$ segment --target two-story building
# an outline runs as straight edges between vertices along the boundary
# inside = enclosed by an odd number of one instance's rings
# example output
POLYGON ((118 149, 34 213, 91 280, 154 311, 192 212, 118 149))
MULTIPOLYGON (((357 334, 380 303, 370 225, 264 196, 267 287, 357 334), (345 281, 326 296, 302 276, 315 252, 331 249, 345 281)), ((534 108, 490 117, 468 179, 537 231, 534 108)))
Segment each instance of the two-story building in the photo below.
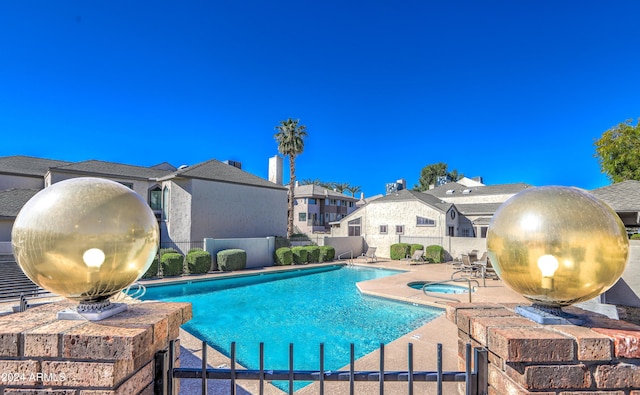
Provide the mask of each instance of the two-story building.
POLYGON ((191 166, 174 167, 166 163, 150 167, 137 166, 94 160, 75 162, 58 161, 20 156, 0 157, 0 244, 3 251, 10 242, 12 224, 21 207, 38 191, 62 180, 79 177, 98 177, 113 180, 129 187, 145 199, 156 215, 161 232, 161 245, 181 248, 194 240, 201 242, 204 238, 233 238, 279 236, 286 236, 287 202, 287 188, 243 171, 238 163, 227 164, 213 159, 191 166))
POLYGON ((307 185, 296 185, 294 188, 294 226, 302 233, 308 234, 317 233, 326 233, 330 232, 330 223, 339 221, 357 208, 356 203, 359 199, 313 184, 307 185))

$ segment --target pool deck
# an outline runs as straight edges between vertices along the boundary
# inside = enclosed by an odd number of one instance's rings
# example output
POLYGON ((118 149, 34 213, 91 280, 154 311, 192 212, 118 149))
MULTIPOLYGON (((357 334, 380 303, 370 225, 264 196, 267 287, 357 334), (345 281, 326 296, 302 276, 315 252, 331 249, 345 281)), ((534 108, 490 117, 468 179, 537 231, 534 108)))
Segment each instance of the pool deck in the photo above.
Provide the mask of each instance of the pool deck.
MULTIPOLYGON (((438 343, 443 345, 443 370, 448 371, 464 370, 458 366, 457 356, 458 352, 457 327, 443 315, 386 345, 384 349, 385 356, 384 360, 385 370, 408 370, 407 355, 408 344, 413 343, 414 371, 435 371, 437 365, 436 352, 438 343)), ((408 287, 408 283, 418 281, 448 281, 455 270, 449 264, 433 264, 411 265, 406 261, 394 261, 381 259, 374 263, 367 263, 363 260, 354 259, 350 264, 369 267, 395 269, 405 271, 396 275, 358 283, 358 287, 362 293, 412 303, 429 305, 444 308, 446 303, 450 302, 425 295, 421 290, 408 287)), ((502 281, 487 279, 484 285, 482 279, 478 279, 479 283, 472 295, 472 303, 494 302, 507 303, 527 303, 527 300, 505 286, 502 281)), ((277 266, 244 270, 240 272, 220 272, 202 275, 178 277, 141 281, 142 285, 149 286, 180 282, 191 282, 217 278, 304 269, 304 266, 277 266)), ((181 366, 194 367, 201 367, 201 341, 182 329, 180 333, 181 355, 181 366)), ((379 370, 379 351, 375 351, 357 360, 355 364, 355 370, 379 370)), ((229 358, 209 347, 207 354, 207 361, 210 367, 229 367, 229 358)), ((325 393, 336 395, 349 394, 349 382, 325 382, 325 393)), ((356 382, 355 387, 355 394, 379 393, 378 382, 356 382)), ((181 394, 200 393, 201 384, 199 380, 181 380, 181 394)), ((237 391, 241 395, 258 393, 258 381, 239 381, 237 391)), ((209 381, 209 394, 217 394, 228 393, 229 381, 209 381)), ((407 394, 407 384, 387 382, 385 386, 385 394, 407 394)), ((413 383, 416 393, 435 394, 435 383, 413 383)), ((313 383, 295 393, 301 395, 319 394, 319 383, 313 383)), ((266 383, 265 394, 281 395, 286 393, 273 386, 266 383)), ((451 297, 463 302, 468 302, 468 294, 447 294, 446 297, 451 297)), ((458 384, 444 383, 444 393, 452 393, 458 384)), ((15 302, 0 304, 0 313, 9 309, 15 302)), ((316 267, 325 265, 344 264, 348 262, 334 262, 325 264, 309 264, 316 267)), ((348 365, 339 370, 349 370, 348 365)), ((466 286, 465 282, 456 285, 466 286)))
MULTIPOLYGON (((458 365, 458 339, 456 326, 443 315, 434 320, 386 345, 384 362, 386 370, 408 370, 407 351, 409 342, 413 344, 414 364, 414 371, 435 371, 437 364, 436 352, 438 344, 442 344, 443 354, 443 370, 448 371, 462 370, 458 365)), ((406 284, 416 281, 448 281, 455 270, 449 264, 434 264, 410 265, 405 261, 379 260, 375 263, 367 263, 363 260, 353 260, 353 265, 402 270, 406 272, 382 278, 358 283, 359 290, 365 294, 419 304, 424 304, 444 308, 447 302, 424 294, 421 290, 411 288, 406 284)), ((509 303, 527 303, 526 299, 506 287, 501 281, 486 279, 486 287, 482 279, 478 279, 480 286, 473 284, 476 288, 472 295, 472 303, 494 302, 509 303)), ((200 367, 201 342, 185 331, 181 331, 180 338, 183 356, 182 360, 183 366, 200 367)), ((375 351, 356 361, 355 370, 370 370, 374 371, 379 369, 379 351, 375 351)), ((207 354, 208 364, 213 367, 229 367, 229 359, 209 347, 207 354)), ((349 393, 349 382, 325 382, 325 393, 340 395, 349 393)), ((356 382, 355 387, 355 394, 366 394, 379 392, 378 382, 356 382)), ((196 380, 181 380, 181 394, 199 393, 201 384, 196 380)), ((386 382, 385 387, 385 394, 407 394, 407 384, 386 382)), ((258 381, 253 382, 239 382, 238 394, 258 394, 258 381)), ((277 267, 241 271, 242 275, 287 270, 299 270, 299 266, 277 267)), ((435 383, 413 383, 416 393, 436 394, 435 383)), ((296 392, 301 395, 319 394, 319 383, 313 383, 296 392)), ((224 393, 230 383, 210 383, 209 393, 213 394, 224 393)), ((218 278, 238 275, 238 272, 203 275, 196 278, 218 278)), ((286 393, 273 386, 265 385, 265 394, 279 395, 286 393)), ((462 302, 468 302, 468 294, 447 294, 446 297, 453 297, 462 302)), ((175 282, 175 278, 142 282, 146 285, 175 282)), ((446 382, 443 387, 445 393, 452 393, 458 384, 446 382)), ((181 277, 179 281, 194 281, 195 277, 181 277)), ((348 365, 339 370, 349 370, 348 365)), ((327 264, 313 264, 309 266, 318 266, 327 264)), ((466 286, 466 282, 456 284, 466 286)))

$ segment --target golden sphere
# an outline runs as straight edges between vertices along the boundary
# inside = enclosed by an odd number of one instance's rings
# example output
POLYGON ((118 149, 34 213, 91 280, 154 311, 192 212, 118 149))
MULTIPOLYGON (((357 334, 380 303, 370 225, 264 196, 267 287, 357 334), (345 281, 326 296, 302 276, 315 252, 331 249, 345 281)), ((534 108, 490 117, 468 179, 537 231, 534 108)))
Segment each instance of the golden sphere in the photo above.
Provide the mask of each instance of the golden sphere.
POLYGON ((142 276, 152 263, 159 244, 159 231, 157 221, 151 209, 141 197, 132 190, 117 182, 98 178, 75 178, 56 183, 39 192, 28 201, 18 214, 12 229, 12 244, 15 257, 22 270, 34 283, 58 295, 82 302, 97 302, 105 300, 133 283, 142 276))
POLYGON ((515 195, 500 206, 490 223, 487 235, 487 248, 489 257, 499 277, 510 287, 535 303, 546 306, 557 307, 565 306, 591 299, 604 292, 616 283, 625 269, 629 251, 629 242, 624 225, 615 212, 606 204, 585 191, 576 188, 551 186, 528 189, 515 195))

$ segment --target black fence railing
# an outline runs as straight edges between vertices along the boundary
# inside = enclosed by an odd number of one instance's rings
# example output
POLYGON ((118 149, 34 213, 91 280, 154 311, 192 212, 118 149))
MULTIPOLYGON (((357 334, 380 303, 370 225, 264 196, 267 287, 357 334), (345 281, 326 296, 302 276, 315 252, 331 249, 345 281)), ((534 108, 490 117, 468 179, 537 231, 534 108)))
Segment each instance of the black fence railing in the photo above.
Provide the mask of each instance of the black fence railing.
POLYGON ((289 347, 289 370, 269 370, 264 368, 264 345, 260 342, 259 355, 259 370, 241 369, 236 368, 236 351, 235 342, 231 343, 230 368, 207 368, 207 343, 202 343, 202 368, 178 368, 174 366, 176 344, 171 340, 168 350, 157 352, 155 362, 156 377, 154 391, 155 395, 177 395, 176 384, 179 379, 201 379, 201 394, 206 395, 208 391, 209 380, 229 380, 229 395, 237 395, 237 380, 259 380, 259 395, 265 392, 265 383, 274 380, 288 381, 288 394, 294 394, 294 381, 311 381, 318 382, 318 394, 325 395, 325 382, 336 381, 348 382, 350 395, 356 394, 356 382, 367 382, 378 381, 379 395, 384 395, 386 382, 407 382, 407 394, 413 395, 415 382, 431 382, 435 384, 437 395, 443 395, 443 382, 452 382, 465 383, 465 395, 486 395, 488 391, 488 351, 477 348, 473 349, 469 343, 465 347, 465 371, 442 371, 442 344, 437 344, 437 367, 435 371, 414 371, 413 343, 409 343, 407 353, 408 367, 406 371, 386 371, 384 365, 384 344, 380 345, 379 371, 355 371, 354 344, 350 345, 350 362, 348 371, 329 371, 324 369, 324 345, 320 343, 319 354, 319 370, 294 370, 293 343, 289 347))

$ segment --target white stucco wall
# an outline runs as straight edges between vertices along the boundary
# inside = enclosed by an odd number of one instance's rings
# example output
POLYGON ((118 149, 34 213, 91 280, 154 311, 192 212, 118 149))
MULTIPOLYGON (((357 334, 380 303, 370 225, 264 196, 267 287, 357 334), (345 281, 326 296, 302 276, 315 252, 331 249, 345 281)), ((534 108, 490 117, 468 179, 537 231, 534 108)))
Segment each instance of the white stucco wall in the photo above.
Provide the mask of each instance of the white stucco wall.
POLYGON ((391 202, 382 202, 366 205, 349 217, 342 221, 340 227, 332 229, 332 236, 348 236, 348 221, 361 217, 361 234, 368 246, 377 248, 376 255, 385 258, 389 258, 390 245, 399 242, 399 236, 396 232, 396 225, 404 225, 404 235, 409 236, 441 237, 446 234, 447 221, 444 213, 417 201, 395 201, 391 202), (416 221, 417 216, 428 218, 435 220, 435 226, 417 226, 416 221), (380 234, 380 225, 387 225, 387 234, 380 234))
POLYGON ((184 179, 176 179, 178 180, 168 181, 163 183, 162 188, 164 191, 165 186, 169 188, 169 216, 168 220, 163 217, 163 223, 161 227, 167 234, 161 234, 161 244, 169 241, 180 242, 185 242, 201 240, 205 237, 192 238, 192 180, 184 179))
POLYGON ((201 240, 206 237, 213 238, 228 238, 282 236, 286 235, 287 221, 287 190, 268 188, 201 180, 192 180, 191 215, 191 240, 201 240))
POLYGON ((473 191, 472 193, 467 195, 461 194, 456 195, 458 196, 450 195, 446 195, 440 199, 449 203, 460 204, 489 203, 501 203, 507 200, 515 194, 506 194, 484 195, 473 195, 473 191))
POLYGON ((0 190, 15 189, 35 189, 39 190, 44 188, 44 177, 34 177, 11 175, 4 175, 0 175, 0 190))

